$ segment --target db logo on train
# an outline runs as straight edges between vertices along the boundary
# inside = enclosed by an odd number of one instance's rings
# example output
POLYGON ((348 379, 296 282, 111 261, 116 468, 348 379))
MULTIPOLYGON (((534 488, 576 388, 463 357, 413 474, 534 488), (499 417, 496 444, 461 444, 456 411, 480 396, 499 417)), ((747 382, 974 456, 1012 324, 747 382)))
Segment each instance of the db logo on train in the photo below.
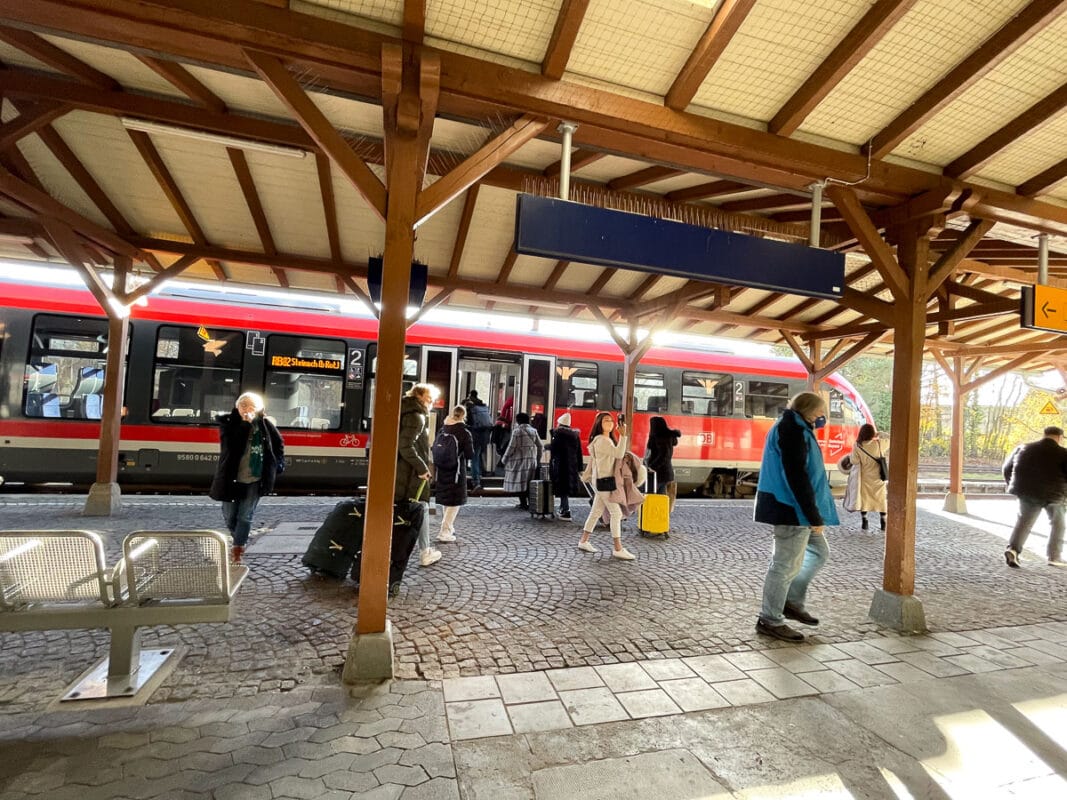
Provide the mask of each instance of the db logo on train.
POLYGON ((826 441, 826 445, 827 451, 830 456, 834 456, 843 450, 844 446, 844 438, 842 433, 838 432, 829 437, 826 441))

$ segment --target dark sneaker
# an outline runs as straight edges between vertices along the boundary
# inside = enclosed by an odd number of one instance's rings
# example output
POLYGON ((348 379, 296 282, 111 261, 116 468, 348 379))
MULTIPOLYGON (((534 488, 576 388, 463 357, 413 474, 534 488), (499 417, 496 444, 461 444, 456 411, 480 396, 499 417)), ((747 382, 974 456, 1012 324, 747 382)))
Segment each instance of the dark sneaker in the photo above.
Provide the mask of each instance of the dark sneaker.
POLYGON ((1009 567, 1018 568, 1021 566, 1019 562, 1018 555, 1013 549, 1009 548, 1004 551, 1005 561, 1009 567))
POLYGON ((559 519, 564 520, 571 520, 572 518, 570 512, 560 512, 559 519))
POLYGON ((815 617, 806 611, 787 604, 784 608, 783 613, 786 618, 791 619, 806 625, 814 626, 819 624, 819 619, 815 617))
POLYGON ((401 589, 401 585, 400 580, 392 583, 389 587, 388 591, 388 595, 390 598, 394 598, 398 596, 401 589))
POLYGON ((765 635, 784 641, 791 642, 800 642, 804 641, 805 637, 802 633, 793 629, 786 625, 773 626, 766 623, 761 619, 756 623, 756 632, 765 635))

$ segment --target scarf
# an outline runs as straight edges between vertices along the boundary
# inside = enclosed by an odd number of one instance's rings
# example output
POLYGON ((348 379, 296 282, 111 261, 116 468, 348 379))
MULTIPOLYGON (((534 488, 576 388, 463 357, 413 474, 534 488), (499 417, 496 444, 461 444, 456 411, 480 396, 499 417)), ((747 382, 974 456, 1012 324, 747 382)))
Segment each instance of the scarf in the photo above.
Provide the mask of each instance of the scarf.
POLYGON ((252 476, 258 479, 262 477, 263 457, 263 436, 261 427, 258 423, 253 423, 249 443, 249 471, 252 476))

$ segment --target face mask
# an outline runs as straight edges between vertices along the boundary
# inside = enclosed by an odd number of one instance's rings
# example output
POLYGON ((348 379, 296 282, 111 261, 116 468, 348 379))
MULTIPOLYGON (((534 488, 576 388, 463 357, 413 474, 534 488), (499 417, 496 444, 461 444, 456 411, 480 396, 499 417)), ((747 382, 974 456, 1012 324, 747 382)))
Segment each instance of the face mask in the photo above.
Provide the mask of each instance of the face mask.
POLYGON ((255 418, 256 414, 253 410, 249 412, 240 412, 244 420, 248 422, 252 422, 255 418))
POLYGON ((823 415, 816 418, 813 422, 813 427, 816 429, 821 429, 825 427, 827 422, 827 419, 825 415, 823 415))

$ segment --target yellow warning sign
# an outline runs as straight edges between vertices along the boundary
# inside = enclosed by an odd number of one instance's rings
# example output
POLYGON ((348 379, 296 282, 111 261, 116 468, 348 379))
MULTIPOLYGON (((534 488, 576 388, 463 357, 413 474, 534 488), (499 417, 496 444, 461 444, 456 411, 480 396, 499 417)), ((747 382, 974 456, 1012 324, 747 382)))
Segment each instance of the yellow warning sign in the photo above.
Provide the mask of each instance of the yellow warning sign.
POLYGON ((1057 415, 1060 413, 1056 407, 1051 401, 1047 401, 1039 413, 1043 415, 1057 415))

